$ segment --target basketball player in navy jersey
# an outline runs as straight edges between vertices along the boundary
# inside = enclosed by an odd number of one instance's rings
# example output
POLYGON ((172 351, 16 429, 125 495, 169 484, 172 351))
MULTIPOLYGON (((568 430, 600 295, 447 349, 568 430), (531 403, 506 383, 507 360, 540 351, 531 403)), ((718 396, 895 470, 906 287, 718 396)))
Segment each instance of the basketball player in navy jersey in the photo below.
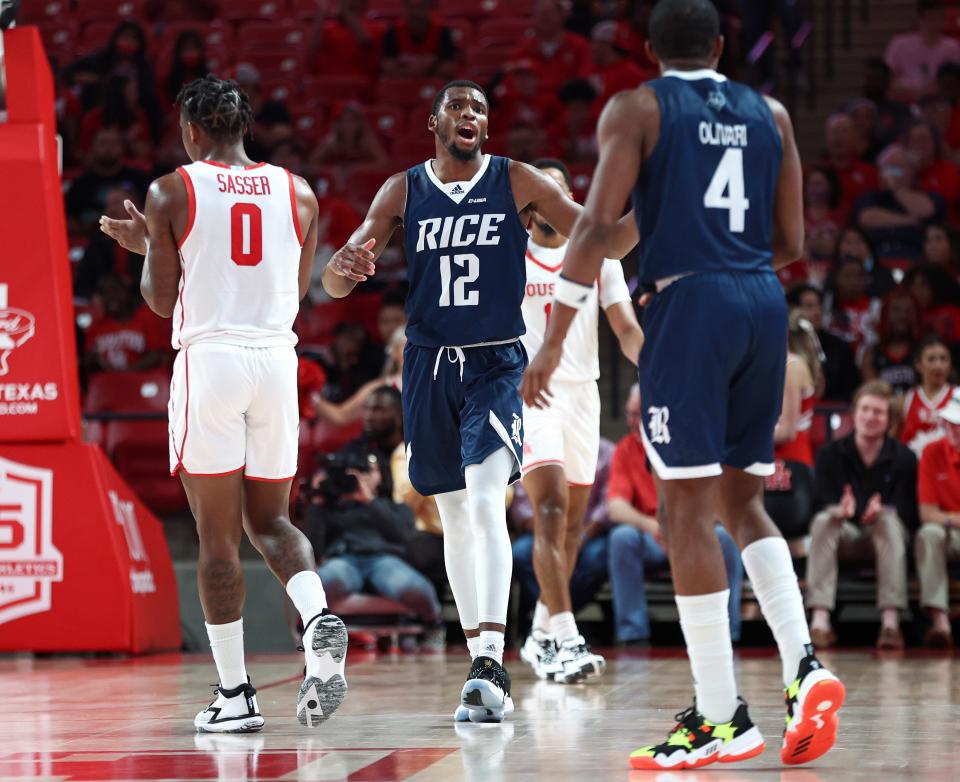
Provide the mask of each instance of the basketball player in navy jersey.
MULTIPOLYGON (((504 513, 507 485, 519 478, 523 439, 522 406, 518 388, 527 357, 519 339, 524 332, 521 306, 525 291, 526 224, 533 209, 561 233, 568 234, 582 210, 553 179, 532 166, 481 153, 488 129, 488 101, 482 89, 471 81, 455 81, 445 86, 436 96, 426 128, 435 136, 436 158, 390 177, 375 197, 362 225, 328 263, 323 275, 324 288, 334 297, 342 297, 375 272, 375 260, 397 227, 403 229, 409 281, 403 391, 406 448, 412 485, 423 495, 435 495, 443 526, 446 568, 473 662, 454 719, 498 722, 513 709, 509 676, 502 664, 504 632, 513 558, 504 513)), ((611 257, 623 257, 637 242, 636 222, 629 215, 611 229, 611 257)))
POLYGON ((801 168, 789 117, 781 105, 715 72, 723 45, 717 12, 709 0, 661 0, 651 13, 648 52, 659 64, 662 77, 611 99, 598 125, 599 163, 583 214, 571 238, 544 345, 526 373, 521 393, 528 404, 545 405, 548 379, 559 362, 565 334, 605 256, 613 228, 630 194, 641 234, 640 280, 654 292, 644 316, 645 341, 639 360, 639 378, 645 409, 640 433, 655 471, 679 614, 694 678, 695 704, 680 714, 666 742, 634 751, 630 766, 647 769, 688 768, 747 759, 763 752, 764 742, 737 693, 729 632, 725 570, 713 523, 719 516, 728 526, 741 548, 744 566, 781 653, 788 714, 780 758, 789 765, 810 761, 829 750, 835 741, 844 686, 816 660, 788 547, 763 509, 763 477, 773 473, 773 433, 781 405, 787 324, 783 294, 773 270, 800 257, 803 239, 801 168))

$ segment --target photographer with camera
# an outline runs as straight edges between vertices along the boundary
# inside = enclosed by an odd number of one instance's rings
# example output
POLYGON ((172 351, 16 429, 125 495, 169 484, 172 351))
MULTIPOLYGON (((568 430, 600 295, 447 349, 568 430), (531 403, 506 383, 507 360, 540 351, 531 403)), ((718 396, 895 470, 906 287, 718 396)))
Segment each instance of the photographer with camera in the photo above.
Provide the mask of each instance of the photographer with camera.
POLYGON ((402 559, 408 541, 414 533, 414 518, 410 508, 381 496, 382 473, 379 461, 371 450, 362 450, 353 444, 340 452, 326 456, 315 479, 314 493, 307 511, 305 529, 319 561, 324 563, 317 569, 331 605, 355 593, 375 594, 403 604, 428 627, 421 649, 433 651, 445 649, 445 630, 440 603, 435 589, 429 580, 402 559))

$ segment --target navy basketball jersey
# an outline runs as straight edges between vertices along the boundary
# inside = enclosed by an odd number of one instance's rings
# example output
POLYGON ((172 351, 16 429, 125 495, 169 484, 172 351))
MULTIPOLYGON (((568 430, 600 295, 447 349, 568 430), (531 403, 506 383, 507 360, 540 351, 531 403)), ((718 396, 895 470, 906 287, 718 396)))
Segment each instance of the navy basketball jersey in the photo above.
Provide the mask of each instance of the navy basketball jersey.
POLYGON ((404 219, 404 242, 410 288, 406 305, 408 341, 423 347, 460 346, 511 340, 525 333, 521 311, 526 279, 525 255, 528 235, 518 215, 509 177, 509 158, 485 155, 481 167, 471 181, 442 183, 434 173, 431 160, 407 170, 407 196, 404 219))
POLYGON ((783 152, 782 140, 769 106, 757 92, 708 69, 693 71, 668 71, 660 78, 647 83, 658 99, 661 120, 658 140, 634 187, 633 202, 640 235, 640 282, 647 283, 687 272, 769 270, 773 254, 770 245, 775 191, 783 152))

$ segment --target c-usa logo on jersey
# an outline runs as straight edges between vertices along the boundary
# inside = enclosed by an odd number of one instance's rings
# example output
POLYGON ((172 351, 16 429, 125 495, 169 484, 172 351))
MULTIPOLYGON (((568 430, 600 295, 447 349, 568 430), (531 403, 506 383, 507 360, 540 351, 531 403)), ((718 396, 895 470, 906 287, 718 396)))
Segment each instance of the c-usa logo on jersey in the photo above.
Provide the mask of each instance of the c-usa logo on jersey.
POLYGON ((511 429, 511 438, 518 446, 522 447, 523 443, 521 437, 522 420, 516 413, 512 413, 513 417, 511 429))
POLYGON ((648 408, 649 420, 650 442, 657 444, 669 444, 671 440, 669 429, 667 425, 669 418, 669 410, 667 406, 660 407, 652 406, 648 408))
POLYGON ((709 93, 706 103, 708 107, 713 110, 718 112, 723 110, 727 104, 727 100, 723 93, 717 91, 713 91, 709 93))

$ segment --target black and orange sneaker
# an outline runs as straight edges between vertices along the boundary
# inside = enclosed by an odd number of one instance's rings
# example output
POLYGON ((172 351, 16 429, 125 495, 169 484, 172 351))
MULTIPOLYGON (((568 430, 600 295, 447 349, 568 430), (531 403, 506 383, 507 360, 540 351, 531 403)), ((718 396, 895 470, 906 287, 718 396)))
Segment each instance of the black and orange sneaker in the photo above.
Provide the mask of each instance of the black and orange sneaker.
POLYGON ((766 744, 758 729, 751 721, 747 712, 747 703, 740 698, 738 707, 732 719, 728 723, 716 724, 709 721, 696 710, 696 704, 675 716, 677 723, 664 743, 640 748, 630 754, 630 766, 635 769, 659 770, 668 769, 695 769, 717 762, 729 763, 746 760, 762 753, 766 744))
POLYGON ((785 699, 787 711, 781 756, 782 763, 792 765, 807 763, 827 753, 835 744, 839 720, 837 714, 845 699, 845 688, 838 678, 817 660, 813 644, 805 646, 806 655, 799 664, 797 677, 785 690, 785 699))

